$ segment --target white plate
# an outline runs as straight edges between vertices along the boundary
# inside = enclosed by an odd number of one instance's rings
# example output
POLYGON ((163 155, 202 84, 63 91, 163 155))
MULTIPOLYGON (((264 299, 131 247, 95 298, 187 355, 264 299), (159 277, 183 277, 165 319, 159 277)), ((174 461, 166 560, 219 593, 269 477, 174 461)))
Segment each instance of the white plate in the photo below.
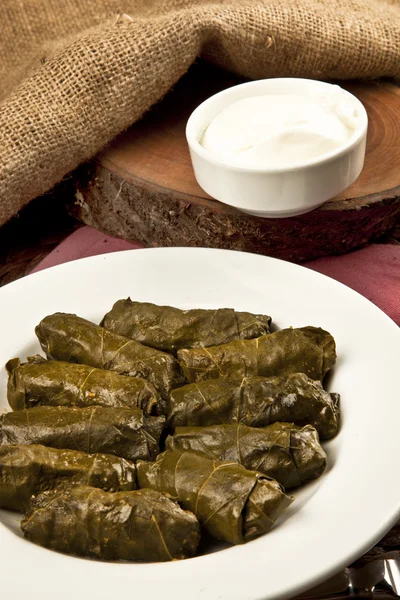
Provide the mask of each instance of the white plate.
MULTIPOLYGON (((24 357, 39 350, 33 331, 36 324, 46 315, 56 311, 73 312, 97 322, 117 299, 129 296, 137 300, 185 307, 233 307, 237 309, 271 314, 279 327, 315 325, 328 329, 336 338, 339 358, 329 388, 341 393, 342 423, 340 434, 326 445, 331 465, 322 478, 296 493, 296 501, 277 527, 266 535, 250 543, 181 562, 154 564, 108 564, 65 556, 36 546, 20 538, 13 513, 0 512, 0 595, 8 600, 81 600, 89 598, 109 600, 116 597, 132 597, 148 600, 247 600, 287 599, 324 580, 370 548, 397 519, 400 508, 400 456, 398 436, 400 417, 398 378, 400 347, 400 331, 392 321, 363 297, 331 279, 296 265, 255 255, 218 250, 172 248, 128 251, 85 259, 50 269, 18 281, 0 290, 0 364, 17 355, 24 357)), ((5 376, 2 372, 0 409, 6 407, 5 376)))

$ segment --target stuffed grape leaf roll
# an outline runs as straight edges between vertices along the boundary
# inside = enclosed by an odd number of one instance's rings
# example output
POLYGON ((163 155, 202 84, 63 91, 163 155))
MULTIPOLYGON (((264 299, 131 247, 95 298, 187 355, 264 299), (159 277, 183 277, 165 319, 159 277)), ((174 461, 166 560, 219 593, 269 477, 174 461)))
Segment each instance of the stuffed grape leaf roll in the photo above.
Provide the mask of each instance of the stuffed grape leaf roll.
POLYGON ((214 460, 235 462, 239 463, 249 470, 258 471, 276 480, 286 488, 296 487, 320 476, 326 468, 326 455, 320 444, 317 431, 310 425, 301 428, 289 423, 282 423, 278 422, 263 428, 249 427, 239 423, 215 425, 207 427, 178 427, 175 431, 174 435, 167 438, 166 445, 166 450, 173 450, 195 452, 214 460))
POLYGON ((178 352, 178 358, 181 364, 187 382, 193 382, 222 377, 238 379, 245 377, 263 376, 264 377, 287 376, 293 373, 301 372, 315 380, 322 380, 327 372, 334 366, 336 359, 335 341, 331 334, 320 328, 309 327, 284 329, 274 333, 250 340, 239 340, 218 346, 206 348, 183 349, 178 352))
POLYGON ((50 549, 65 553, 105 560, 145 561, 150 562, 183 559, 194 555, 200 540, 200 529, 198 521, 192 513, 181 509, 176 501, 166 495, 153 490, 146 489, 134 491, 109 492, 86 486, 62 486, 49 491, 45 491, 32 500, 30 507, 20 526, 25 537, 33 542, 50 549))
POLYGON ((251 540, 267 532, 293 499, 287 496, 281 486, 275 481, 258 472, 246 470, 243 466, 233 462, 224 462, 212 460, 201 455, 189 452, 167 451, 158 456, 154 463, 139 461, 137 465, 138 488, 145 487, 168 493, 172 496, 177 497, 182 507, 193 512, 206 531, 215 538, 224 540, 234 544, 240 544, 251 540))
POLYGON ((106 454, 94 454, 90 455, 80 451, 51 448, 40 445, 5 445, 0 447, 0 507, 17 511, 24 511, 27 507, 32 496, 54 487, 64 480, 77 484, 82 484, 110 491, 124 490, 129 491, 136 488, 136 469, 135 464, 122 458, 106 454))
POLYGON ((173 353, 182 348, 207 347, 227 343, 234 340, 255 338, 268 333, 271 320, 269 316, 236 311, 230 308, 214 309, 198 309, 182 310, 174 307, 158 305, 146 302, 135 302, 128 298, 116 302, 110 311, 103 318, 101 325, 107 329, 151 347, 173 353))
POLYGON ((52 360, 48 361, 39 356, 29 357, 28 362, 21 364, 18 358, 8 361, 6 368, 9 374, 7 391, 8 401, 13 410, 20 410, 24 408, 31 408, 38 405, 47 406, 66 406, 82 408, 97 405, 118 408, 141 408, 146 416, 161 414, 163 409, 159 395, 151 384, 144 379, 120 375, 113 371, 100 369, 83 364, 78 364, 52 360))
POLYGON ((83 363, 97 368, 115 371, 119 374, 143 378, 151 382, 165 400, 171 389, 183 384, 183 378, 179 364, 172 355, 151 348, 107 330, 75 315, 62 313, 56 313, 43 319, 36 328, 36 334, 43 350, 49 358, 68 362, 83 363))
POLYGON ((153 460, 159 451, 159 439, 165 423, 165 417, 145 417, 140 409, 93 407, 87 408, 49 407, 40 406, 35 408, 6 413, 0 416, 0 445, 8 444, 40 444, 51 447, 83 451, 89 453, 108 453, 130 460, 140 459, 153 460))
POLYGON ((173 428, 180 426, 205 426, 224 423, 240 423, 254 427, 263 427, 278 421, 294 423, 299 426, 310 424, 317 430, 321 439, 327 439, 335 435, 339 428, 339 395, 326 392, 319 381, 312 380, 303 373, 296 373, 288 376, 268 378, 258 377, 246 377, 240 381, 221 378, 186 385, 172 391, 169 402, 168 415, 168 424, 173 428))

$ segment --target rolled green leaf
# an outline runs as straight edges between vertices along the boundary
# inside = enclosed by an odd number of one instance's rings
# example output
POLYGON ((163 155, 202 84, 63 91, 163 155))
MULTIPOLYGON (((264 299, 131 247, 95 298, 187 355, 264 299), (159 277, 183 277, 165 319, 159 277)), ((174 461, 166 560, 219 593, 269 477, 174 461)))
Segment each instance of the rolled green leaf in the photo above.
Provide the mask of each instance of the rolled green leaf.
POLYGON ((315 380, 322 380, 327 372, 334 366, 336 359, 335 341, 331 334, 319 328, 309 326, 297 329, 291 328, 282 330, 250 340, 239 340, 218 346, 203 348, 185 349, 178 351, 178 357, 187 381, 194 382, 222 377, 237 379, 258 376, 266 377, 285 376, 300 372, 315 380))
POLYGON ((182 510, 176 501, 164 494, 149 489, 113 493, 86 486, 64 486, 47 491, 34 498, 26 516, 20 524, 25 537, 33 542, 56 551, 99 559, 107 560, 144 561, 151 562, 183 559, 194 555, 200 540, 200 529, 198 521, 192 513, 182 510))
POLYGON ((240 381, 221 378, 190 384, 174 390, 170 397, 167 416, 169 425, 173 428, 181 426, 205 426, 224 423, 240 423, 255 427, 263 427, 278 421, 293 423, 299 426, 312 425, 318 432, 321 439, 327 439, 335 435, 339 428, 339 395, 326 393, 320 382, 312 380, 301 372, 287 376, 271 378, 255 377, 244 378, 240 381))
POLYGON ((137 466, 138 487, 150 488, 168 493, 178 499, 182 507, 194 513, 205 530, 216 539, 221 539, 234 544, 240 544, 253 539, 267 532, 281 514, 293 500, 285 494, 282 487, 275 481, 258 472, 246 470, 243 466, 233 462, 222 462, 208 459, 204 456, 189 452, 167 451, 158 456, 156 461, 152 463, 138 461, 137 466))
POLYGON ((262 428, 249 427, 241 424, 224 424, 205 427, 178 427, 173 436, 168 437, 166 443, 166 449, 171 450, 195 452, 213 460, 236 462, 242 465, 249 470, 257 471, 277 480, 285 488, 297 487, 312 479, 319 477, 326 468, 326 455, 320 444, 317 431, 310 425, 301 428, 289 423, 278 423, 262 428))
POLYGON ((49 358, 63 361, 87 364, 97 368, 115 371, 119 374, 143 378, 151 382, 165 400, 172 389, 182 384, 183 379, 179 364, 173 356, 143 345, 137 342, 118 335, 75 315, 62 313, 55 313, 42 320, 35 330, 43 350, 49 358))
POLYGON ((0 445, 19 444, 40 444, 56 448, 85 451, 90 454, 99 453, 108 453, 130 460, 140 459, 153 460, 159 451, 159 439, 165 423, 165 417, 145 417, 140 409, 93 407, 88 408, 46 407, 39 407, 6 413, 0 416, 0 445))
POLYGON ((41 445, 5 445, 0 447, 0 507, 16 511, 25 511, 32 496, 58 485, 63 480, 73 483, 97 487, 110 491, 124 490, 128 491, 136 488, 136 469, 135 464, 122 458, 106 454, 97 454, 89 455, 81 451, 50 448, 41 445))
POLYGON ((135 302, 128 298, 116 302, 110 311, 103 318, 101 325, 107 329, 137 341, 148 346, 173 353, 182 348, 205 347, 227 343, 239 339, 251 339, 268 333, 271 320, 270 316, 240 312, 227 308, 211 310, 199 309, 183 310, 168 306, 162 306, 145 302, 135 302))
POLYGON ((113 371, 99 369, 87 365, 70 363, 62 361, 48 361, 39 356, 28 358, 28 363, 22 364, 18 358, 10 360, 6 366, 9 375, 7 394, 9 403, 13 410, 19 410, 36 406, 66 406, 82 408, 97 405, 118 408, 141 408, 146 416, 160 414, 163 410, 159 396, 154 387, 146 380, 139 378, 120 375, 113 371))

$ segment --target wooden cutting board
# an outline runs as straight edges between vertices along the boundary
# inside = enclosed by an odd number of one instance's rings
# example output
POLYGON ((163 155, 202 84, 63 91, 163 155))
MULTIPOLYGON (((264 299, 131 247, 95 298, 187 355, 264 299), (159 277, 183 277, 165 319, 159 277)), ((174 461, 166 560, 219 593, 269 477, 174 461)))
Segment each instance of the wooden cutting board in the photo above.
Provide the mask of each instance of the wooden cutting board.
POLYGON ((117 138, 92 162, 79 170, 76 180, 76 201, 70 209, 79 219, 109 234, 131 240, 138 240, 149 246, 201 246, 250 251, 295 261, 302 261, 326 255, 343 253, 376 239, 393 228, 400 219, 400 88, 391 82, 347 83, 342 85, 362 101, 369 115, 369 128, 365 166, 361 176, 350 188, 315 211, 296 217, 281 219, 265 219, 248 215, 214 200, 199 187, 194 177, 185 137, 185 124, 192 110, 208 96, 244 80, 201 61, 192 67, 171 92, 139 122, 117 138))

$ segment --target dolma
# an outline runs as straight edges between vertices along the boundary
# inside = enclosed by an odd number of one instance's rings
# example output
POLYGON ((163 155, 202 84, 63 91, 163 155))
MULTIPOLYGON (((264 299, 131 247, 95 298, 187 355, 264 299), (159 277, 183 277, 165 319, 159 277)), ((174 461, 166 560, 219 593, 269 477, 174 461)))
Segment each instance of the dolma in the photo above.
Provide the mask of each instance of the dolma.
POLYGON ((41 346, 47 357, 52 359, 85 364, 98 368, 115 371, 119 374, 143 378, 151 382, 165 400, 173 387, 177 387, 183 383, 183 379, 179 364, 172 355, 153 349, 109 331, 75 315, 62 313, 56 313, 43 319, 35 330, 41 346))
POLYGON ((287 376, 293 373, 302 372, 312 379, 317 380, 322 380, 327 372, 334 366, 336 359, 335 341, 331 334, 319 328, 308 326, 309 327, 284 329, 274 333, 250 340, 239 340, 218 346, 206 348, 184 349, 178 351, 178 358, 181 364, 187 382, 193 382, 222 377, 238 379, 245 377, 261 376, 266 377, 287 376))
POLYGON ((22 364, 18 358, 10 360, 6 366, 9 375, 7 395, 9 404, 14 411, 39 405, 56 406, 86 407, 97 405, 118 408, 141 408, 146 416, 160 414, 163 410, 159 396, 154 387, 146 380, 139 378, 120 375, 114 371, 99 369, 83 364, 77 364, 60 361, 47 361, 39 356, 28 358, 28 363, 22 364))
POLYGON ((278 423, 262 428, 249 427, 241 424, 225 424, 206 427, 180 427, 176 429, 174 435, 167 438, 166 443, 166 450, 173 450, 195 452, 214 460, 235 462, 239 463, 249 470, 258 471, 276 480, 286 488, 296 487, 320 476, 326 468, 326 455, 320 444, 317 431, 310 425, 301 428, 289 423, 278 423))
POLYGON ((209 459, 201 455, 189 452, 167 451, 158 456, 154 463, 137 461, 137 478, 139 488, 145 487, 168 493, 172 496, 177 497, 182 507, 194 513, 205 530, 214 538, 224 540, 233 544, 240 544, 251 540, 267 532, 281 514, 292 501, 284 492, 282 487, 275 481, 258 472, 246 470, 242 465, 232 462, 222 462, 209 459))
POLYGON ((159 439, 165 423, 165 417, 145 417, 140 409, 111 408, 103 407, 76 408, 39 406, 34 408, 6 413, 0 416, 0 445, 11 444, 40 444, 56 448, 78 450, 90 453, 108 453, 130 460, 140 459, 151 460, 159 453, 159 439))
POLYGON ((97 487, 110 491, 124 490, 128 491, 136 488, 136 469, 135 464, 113 455, 101 454, 90 455, 80 451, 49 448, 42 445, 6 445, 0 447, 0 507, 23 512, 27 507, 31 497, 45 490, 53 488, 63 480, 74 483, 97 487))
POLYGON ((270 316, 240 312, 227 308, 211 310, 201 309, 182 310, 174 307, 158 305, 146 302, 135 302, 128 298, 116 302, 110 311, 103 318, 101 325, 107 329, 151 347, 161 350, 174 353, 181 348, 205 347, 227 343, 239 339, 248 339, 255 338, 268 333, 271 320, 270 316))
POLYGON ((26 516, 20 524, 25 537, 33 542, 56 551, 104 560, 146 561, 150 562, 175 560, 194 556, 200 539, 200 529, 198 521, 192 513, 182 510, 176 501, 164 494, 148 489, 113 493, 86 486, 64 486, 44 492, 33 499, 26 516))
POLYGON ((310 424, 317 430, 321 439, 328 439, 337 433, 339 426, 339 395, 326 392, 319 381, 314 381, 302 373, 296 373, 288 376, 271 378, 253 377, 244 378, 240 381, 221 378, 182 386, 171 393, 167 416, 170 427, 187 426, 205 426, 224 423, 240 423, 254 427, 263 427, 278 421, 290 422, 300 426, 310 424))

